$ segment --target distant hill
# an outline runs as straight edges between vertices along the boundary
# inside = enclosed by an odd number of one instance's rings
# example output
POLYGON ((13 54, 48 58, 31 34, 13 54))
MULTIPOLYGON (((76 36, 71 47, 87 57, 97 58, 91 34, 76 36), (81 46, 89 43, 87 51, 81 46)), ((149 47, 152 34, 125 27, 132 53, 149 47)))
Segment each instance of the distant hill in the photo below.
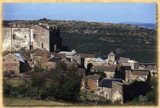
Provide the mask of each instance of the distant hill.
MULTIPOLYGON (((73 21, 57 20, 49 20, 45 21, 42 21, 47 23, 50 25, 56 25, 60 27, 63 45, 68 46, 70 49, 74 49, 79 52, 84 53, 92 53, 96 55, 98 58, 98 56, 103 58, 106 59, 108 54, 111 52, 109 51, 113 51, 116 53, 117 57, 123 56, 124 57, 129 57, 133 59, 137 60, 141 62, 155 62, 156 60, 156 41, 157 43, 156 32, 158 32, 154 29, 150 29, 141 27, 135 25, 127 24, 121 24, 105 23, 91 22, 79 21, 71 20, 73 21)), ((32 21, 27 21, 25 22, 33 24, 39 23, 39 20, 36 20, 32 21)))
POLYGON ((128 22, 123 23, 121 24, 128 24, 137 26, 145 28, 154 29, 155 31, 156 27, 156 24, 152 23, 136 23, 130 22, 132 23, 128 22))

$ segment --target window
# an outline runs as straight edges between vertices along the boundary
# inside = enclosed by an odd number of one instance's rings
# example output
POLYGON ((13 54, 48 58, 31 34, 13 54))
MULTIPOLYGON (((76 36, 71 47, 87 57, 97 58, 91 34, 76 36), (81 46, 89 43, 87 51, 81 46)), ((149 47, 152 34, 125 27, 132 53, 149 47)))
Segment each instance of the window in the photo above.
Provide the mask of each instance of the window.
POLYGON ((14 35, 13 33, 13 39, 17 38, 16 37, 15 33, 14 35))
POLYGON ((35 39, 36 35, 37 34, 33 34, 33 39, 35 39))
POLYGON ((23 37, 26 38, 26 36, 23 37))
POLYGON ((41 48, 43 48, 43 42, 41 45, 41 48))
POLYGON ((14 66, 13 70, 17 70, 16 66, 15 68, 14 66))
POLYGON ((3 67, 4 72, 6 69, 6 67, 3 67))
POLYGON ((5 61, 5 59, 2 60, 5 61))

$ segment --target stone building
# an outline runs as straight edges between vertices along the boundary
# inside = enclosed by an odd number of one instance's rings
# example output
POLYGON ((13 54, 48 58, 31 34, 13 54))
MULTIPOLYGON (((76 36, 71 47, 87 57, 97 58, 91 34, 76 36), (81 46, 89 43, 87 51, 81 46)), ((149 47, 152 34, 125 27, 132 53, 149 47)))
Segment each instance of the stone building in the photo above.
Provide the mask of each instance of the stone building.
POLYGON ((85 77, 85 82, 84 80, 85 85, 84 83, 86 89, 90 91, 94 91, 97 90, 99 83, 100 79, 100 75, 89 75, 85 77))
POLYGON ((118 101, 119 103, 123 103, 123 86, 122 79, 115 79, 117 78, 110 79, 104 78, 99 84, 98 88, 95 92, 95 94, 97 94, 99 96, 105 97, 107 99, 113 101, 111 102, 116 102, 118 101))
POLYGON ((58 28, 54 26, 35 25, 31 26, 24 26, 19 25, 15 26, 16 25, 12 26, 7 26, 3 27, 3 40, 2 38, 3 46, 3 51, 17 51, 22 48, 29 49, 35 49, 39 48, 41 49, 45 49, 51 52, 58 51, 61 49, 62 40, 60 36, 60 32, 59 28, 58 28))
POLYGON ((108 64, 111 65, 116 64, 116 59, 115 54, 111 51, 108 55, 108 64))
POLYGON ((110 65, 108 66, 94 66, 91 68, 91 72, 104 72, 106 74, 106 78, 114 78, 115 76, 116 69, 116 65, 110 65))
POLYGON ((17 74, 23 72, 30 70, 30 69, 29 65, 28 65, 26 60, 19 54, 21 53, 9 53, 3 56, 3 72, 11 72, 11 71, 17 74))

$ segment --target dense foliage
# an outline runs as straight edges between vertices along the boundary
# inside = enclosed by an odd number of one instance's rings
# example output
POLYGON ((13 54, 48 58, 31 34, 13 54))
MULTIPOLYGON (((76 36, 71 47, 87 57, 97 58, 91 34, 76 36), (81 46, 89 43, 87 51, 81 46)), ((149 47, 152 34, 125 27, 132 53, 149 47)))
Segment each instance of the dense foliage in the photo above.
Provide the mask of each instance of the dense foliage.
POLYGON ((7 79, 4 79, 3 87, 4 95, 7 96, 22 97, 26 97, 40 99, 46 99, 55 100, 53 99, 60 100, 71 101, 75 101, 78 99, 80 90, 80 85, 82 76, 79 74, 78 74, 77 70, 74 66, 66 67, 66 64, 60 63, 57 67, 49 72, 48 72, 45 70, 36 68, 35 71, 30 74, 30 78, 23 81, 24 83, 19 85, 15 87, 11 84, 7 83, 7 79))

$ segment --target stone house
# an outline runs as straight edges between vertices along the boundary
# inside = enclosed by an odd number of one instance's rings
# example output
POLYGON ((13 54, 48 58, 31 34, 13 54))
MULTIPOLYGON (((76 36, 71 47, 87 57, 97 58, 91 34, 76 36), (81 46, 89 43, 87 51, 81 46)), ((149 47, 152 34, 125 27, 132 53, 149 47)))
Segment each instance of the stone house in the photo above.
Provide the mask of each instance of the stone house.
POLYGON ((113 102, 119 101, 123 103, 123 88, 122 79, 115 79, 117 78, 109 79, 106 78, 102 80, 99 84, 98 88, 95 92, 95 94, 97 94, 99 96, 105 97, 107 99, 112 101, 113 102))
POLYGON ((91 68, 91 72, 104 72, 106 74, 106 78, 114 78, 115 77, 116 67, 115 65, 111 65, 109 66, 94 66, 91 68))
POLYGON ((90 62, 91 64, 94 59, 95 61, 95 54, 88 54, 80 53, 81 57, 81 60, 84 65, 84 66, 87 70, 87 66, 90 62))
POLYGON ((124 95, 125 93, 124 88, 124 84, 120 82, 114 81, 112 83, 112 96, 111 101, 114 103, 119 103, 123 104, 124 102, 124 95))
POLYGON ((40 25, 36 25, 32 27, 31 32, 31 48, 36 49, 34 48, 46 49, 48 51, 52 52, 59 51, 61 48, 62 40, 60 36, 60 32, 59 28, 58 28, 54 26, 48 26, 40 25))
POLYGON ((3 51, 17 51, 21 49, 21 48, 30 49, 35 49, 39 48, 42 49, 46 49, 48 51, 52 52, 57 51, 61 49, 61 40, 62 40, 60 36, 60 32, 59 28, 51 26, 38 25, 26 26, 25 27, 20 25, 21 26, 7 26, 3 27, 2 33, 3 37, 2 40, 3 47, 3 51))
POLYGON ((131 80, 144 81, 145 82, 149 80, 150 80, 150 71, 148 70, 132 70, 131 73, 131 80))
POLYGON ((145 82, 150 81, 150 71, 148 70, 129 70, 131 71, 127 70, 129 71, 125 71, 126 76, 124 77, 126 77, 126 81, 140 81, 145 82))
POLYGON ((43 65, 45 65, 47 63, 48 59, 50 56, 49 52, 46 50, 36 49, 31 55, 30 53, 30 57, 32 60, 34 65, 36 66, 43 67, 43 65))
POLYGON ((123 66, 130 66, 130 63, 129 65, 128 60, 130 60, 130 58, 128 58, 120 57, 118 61, 118 65, 119 64, 123 66))
POLYGON ((3 56, 3 71, 5 72, 9 72, 13 71, 17 74, 23 72, 29 71, 30 69, 30 68, 27 62, 20 54, 21 53, 9 53, 3 56))
POLYGON ((85 84, 84 85, 87 90, 94 92, 96 90, 97 90, 99 83, 100 79, 100 75, 88 75, 84 78, 84 82, 85 84))

